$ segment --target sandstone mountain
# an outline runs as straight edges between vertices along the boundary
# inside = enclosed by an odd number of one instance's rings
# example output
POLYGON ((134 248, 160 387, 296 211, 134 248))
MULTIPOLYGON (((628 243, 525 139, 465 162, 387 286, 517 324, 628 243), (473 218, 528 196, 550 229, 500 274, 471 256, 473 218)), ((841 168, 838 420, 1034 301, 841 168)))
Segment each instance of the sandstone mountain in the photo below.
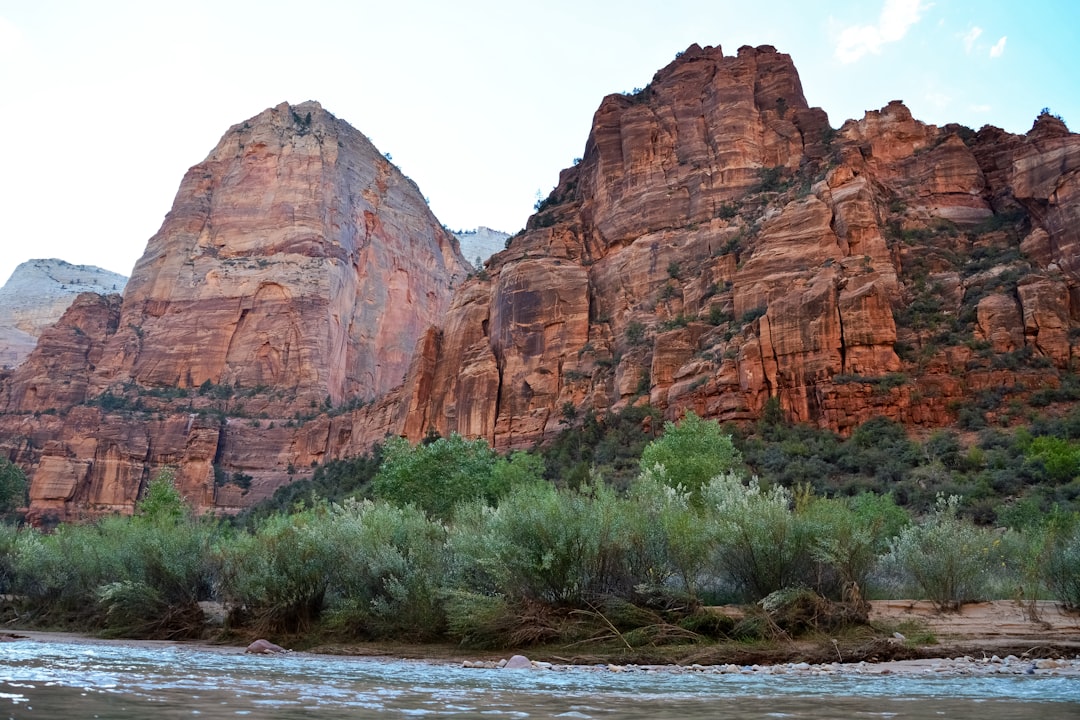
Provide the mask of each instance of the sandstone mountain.
POLYGON ((434 218, 414 183, 403 175, 360 133, 311 102, 293 106, 284 103, 230 129, 207 158, 188 171, 160 231, 150 240, 124 292, 124 300, 82 295, 60 322, 43 335, 34 353, 0 388, 5 444, 33 468, 32 507, 35 513, 130 508, 151 469, 175 463, 184 492, 201 506, 234 506, 252 474, 277 468, 278 483, 287 479, 292 431, 272 435, 266 445, 231 438, 227 429, 235 418, 277 418, 281 427, 319 409, 363 404, 402 383, 420 335, 443 317, 455 285, 468 272, 455 240, 434 218))
POLYGON ((43 330, 57 321, 80 293, 89 292, 105 294, 122 292, 127 281, 126 277, 94 266, 74 265, 58 259, 35 259, 20 264, 0 290, 0 367, 13 367, 21 363, 34 347, 43 330))
POLYGON ((598 108, 581 163, 563 172, 558 185, 507 251, 493 258, 485 278, 475 278, 457 291, 429 365, 431 391, 422 425, 488 439, 500 448, 523 447, 550 437, 564 426, 563 407, 599 411, 647 401, 674 418, 687 409, 721 420, 753 420, 772 397, 789 418, 843 431, 878 414, 913 425, 946 426, 977 393, 1028 392, 1057 385, 1070 370, 1077 340, 1080 140, 1053 116, 1043 115, 1024 138, 992 128, 936 127, 917 122, 899 100, 833 130, 822 110, 807 106, 792 60, 770 47, 741 48, 734 57, 693 45, 635 95, 609 95, 598 108))
POLYGON ((1080 318, 1080 139, 1053 116, 1042 114, 1027 135, 920 123, 899 100, 834 129, 821 109, 809 107, 791 59, 770 46, 740 48, 735 56, 692 45, 637 94, 607 96, 597 110, 581 162, 568 169, 524 229, 480 271, 463 280, 465 261, 409 183, 356 132, 312 104, 279 107, 231 130, 205 162, 189 171, 167 220, 136 268, 123 300, 84 295, 0 388, 0 446, 32 473, 32 515, 129 510, 142 482, 161 465, 178 466, 185 493, 204 508, 227 511, 262 497, 319 461, 360 453, 390 432, 417 440, 430 430, 485 438, 500 450, 543 442, 584 415, 649 402, 674 419, 687 409, 725 421, 753 421, 771 404, 789 418, 844 432, 876 414, 925 428, 954 424, 971 408, 1007 415, 1009 398, 1043 397, 1071 378, 1080 318))
POLYGON ((482 269, 486 261, 494 254, 504 249, 511 234, 481 226, 473 230, 454 232, 454 236, 458 239, 463 256, 478 270, 482 269))

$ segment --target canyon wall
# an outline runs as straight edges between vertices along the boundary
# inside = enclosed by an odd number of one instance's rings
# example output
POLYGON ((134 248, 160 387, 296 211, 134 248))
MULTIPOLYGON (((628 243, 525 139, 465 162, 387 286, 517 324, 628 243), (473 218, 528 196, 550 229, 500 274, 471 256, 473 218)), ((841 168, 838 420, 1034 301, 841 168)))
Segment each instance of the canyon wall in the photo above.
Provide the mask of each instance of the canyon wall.
POLYGON ((723 421, 753 422, 771 405, 789 419, 843 432, 872 417, 885 415, 918 430, 954 425, 971 408, 1007 424, 1012 405, 1072 381, 1080 320, 1080 137, 1044 113, 1026 135, 920 123, 899 100, 833 128, 823 110, 808 105, 791 58, 769 46, 740 48, 735 55, 693 45, 635 94, 609 96, 600 103, 580 162, 567 170, 523 230, 480 269, 469 267, 417 191, 362 135, 312 103, 278 106, 230 130, 206 160, 188 171, 169 215, 134 270, 123 299, 84 295, 42 339, 24 364, 0 377, 0 449, 31 472, 33 518, 129 511, 147 477, 164 466, 175 466, 184 493, 204 509, 229 513, 310 472, 315 463, 364 452, 389 433, 418 440, 430 431, 484 438, 501 450, 543 443, 584 417, 648 402, 673 419, 688 410, 723 421))
POLYGON ((1051 115, 1041 116, 1028 136, 920 123, 899 100, 833 130, 823 110, 807 106, 792 59, 770 47, 741 48, 735 56, 694 45, 634 95, 609 95, 597 111, 581 162, 568 169, 522 233, 456 295, 446 320, 425 422, 439 432, 485 437, 499 448, 526 447, 562 431, 566 404, 598 413, 648 401, 674 419, 687 409, 724 421, 755 420, 772 397, 789 419, 843 431, 881 414, 913 426, 937 427, 955 422, 957 405, 1003 385, 1020 394, 1056 386, 1072 367, 1077 316, 1076 189, 1080 140, 1051 115))
POLYGON ((311 417, 370 403, 403 383, 421 335, 442 319, 454 288, 468 272, 455 240, 433 216, 415 184, 399 172, 363 135, 313 102, 276 106, 230 129, 207 158, 186 173, 172 208, 133 270, 122 300, 83 295, 0 387, 4 441, 14 455, 32 465, 31 508, 38 515, 129 509, 152 471, 173 465, 185 494, 202 507, 232 508, 265 494, 326 453, 328 436, 311 439, 311 417))

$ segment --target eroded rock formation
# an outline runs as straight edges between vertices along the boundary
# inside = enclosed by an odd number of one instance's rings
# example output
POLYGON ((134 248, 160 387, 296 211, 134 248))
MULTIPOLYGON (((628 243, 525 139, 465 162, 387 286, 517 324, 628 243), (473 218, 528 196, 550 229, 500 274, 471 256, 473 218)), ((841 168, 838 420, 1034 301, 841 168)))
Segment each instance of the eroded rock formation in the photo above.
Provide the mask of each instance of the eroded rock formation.
POLYGON ((20 364, 33 349, 43 331, 56 322, 80 294, 87 292, 106 294, 123 292, 127 277, 93 266, 75 265, 56 259, 37 259, 21 263, 0 290, 0 367, 12 368, 20 364))
POLYGON ((1042 115, 1028 136, 920 123, 899 100, 833 131, 823 111, 807 106, 792 60, 770 47, 741 48, 735 57, 693 46, 635 95, 612 95, 600 103, 581 163, 567 170, 522 234, 490 262, 487 273, 462 287, 447 316, 423 422, 438 431, 485 437, 499 447, 522 447, 549 438, 564 427, 561 409, 566 403, 595 412, 648 401, 674 418, 687 408, 723 420, 752 420, 773 397, 789 418, 843 431, 878 414, 916 425, 939 426, 955 421, 955 405, 1005 381, 1021 393, 1056 384, 1071 365, 1077 316, 1076 170, 1080 139, 1051 116, 1042 115), (1018 357, 1023 368, 1004 379, 1000 370, 1018 357))
POLYGON ((649 402, 673 418, 688 410, 725 421, 754 421, 772 400, 787 417, 844 432, 877 414, 922 428, 949 425, 973 398, 1019 397, 1060 384, 1074 369, 1079 315, 1080 139, 1055 118, 1042 114, 1028 135, 920 123, 899 100, 833 130, 824 112, 807 104, 791 58, 769 47, 741 48, 735 56, 693 45, 638 93, 604 98, 579 163, 567 170, 523 231, 468 279, 454 242, 428 212, 417 191, 361 135, 312 104, 278 106, 229 131, 208 159, 188 172, 169 216, 136 268, 122 302, 88 297, 75 305, 17 371, 0 380, 0 447, 32 472, 32 512, 40 515, 129 510, 146 478, 159 467, 175 465, 184 492, 204 508, 228 511, 261 498, 321 461, 363 452, 389 432, 418 440, 430 430, 484 438, 500 449, 530 446, 560 433, 574 417, 649 402))
POLYGON ((83 296, 43 338, 31 357, 2 384, 5 446, 34 465, 31 495, 34 514, 129 509, 152 470, 171 464, 186 495, 202 507, 233 507, 268 492, 327 452, 331 422, 306 422, 314 416, 347 405, 355 407, 387 395, 408 373, 419 338, 443 317, 454 287, 468 271, 454 239, 432 215, 414 183, 403 175, 359 132, 311 102, 293 106, 282 104, 230 129, 207 158, 187 172, 169 214, 137 263, 122 299, 83 296), (63 416, 47 432, 31 431, 24 415, 46 411, 63 416))

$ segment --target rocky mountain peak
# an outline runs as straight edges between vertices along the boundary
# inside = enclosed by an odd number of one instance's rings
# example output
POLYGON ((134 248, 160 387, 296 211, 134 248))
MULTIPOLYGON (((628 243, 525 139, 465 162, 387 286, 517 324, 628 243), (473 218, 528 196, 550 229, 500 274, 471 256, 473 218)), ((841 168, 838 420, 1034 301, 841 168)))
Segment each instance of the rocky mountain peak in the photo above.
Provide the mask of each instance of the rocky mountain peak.
POLYGON ((703 417, 749 424, 765 413, 843 433, 878 415, 920 428, 1008 420, 1008 402, 1051 392, 1070 381, 1080 345, 1080 139, 1052 117, 1041 117, 1028 135, 922 123, 898 100, 833 129, 823 111, 808 105, 791 58, 769 46, 745 47, 728 57, 718 48, 691 46, 637 92, 606 97, 599 103, 581 162, 565 170, 524 230, 470 277, 456 240, 432 217, 416 188, 359 133, 315 104, 278 105, 231 129, 208 157, 186 174, 169 215, 135 268, 122 304, 88 295, 61 319, 26 362, 0 382, 0 447, 33 472, 31 496, 34 513, 130 510, 141 484, 158 466, 177 465, 184 493, 202 507, 226 512, 265 496, 315 462, 358 454, 390 433, 417 441, 430 431, 484 438, 501 450, 549 440, 580 418, 648 403, 673 420, 690 408, 703 417))
POLYGON ((407 370, 418 336, 444 312, 453 286, 467 271, 456 240, 434 218, 416 187, 359 132, 312 101, 295 105, 281 104, 231 128, 205 160, 188 171, 163 226, 149 242, 127 288, 120 334, 112 340, 114 363, 100 375, 107 386, 124 377, 146 386, 197 387, 206 382, 243 387, 287 387, 298 404, 380 396, 396 385, 407 370))
POLYGON ((43 331, 58 320, 75 299, 83 292, 106 294, 123 292, 127 280, 125 276, 93 266, 72 264, 58 259, 33 259, 20 264, 0 290, 0 367, 13 367, 21 363, 33 349, 43 331))
POLYGON ((75 506, 93 512, 130 509, 153 466, 178 463, 177 478, 186 496, 201 507, 237 507, 243 487, 227 479, 258 474, 263 492, 286 480, 293 463, 308 466, 328 451, 324 443, 302 441, 304 459, 290 457, 297 426, 320 412, 369 404, 403 383, 425 331, 440 321, 468 268, 454 237, 435 219, 419 191, 364 135, 312 102, 275 106, 229 129, 206 158, 186 172, 169 213, 136 264, 122 301, 91 296, 72 307, 18 369, 0 384, 0 414, 11 422, 0 437, 30 454, 36 468, 31 495, 33 514, 67 515, 75 506), (44 456, 22 441, 26 429, 16 418, 41 412, 55 441, 44 456), (256 434, 251 418, 276 418, 276 432, 256 434))

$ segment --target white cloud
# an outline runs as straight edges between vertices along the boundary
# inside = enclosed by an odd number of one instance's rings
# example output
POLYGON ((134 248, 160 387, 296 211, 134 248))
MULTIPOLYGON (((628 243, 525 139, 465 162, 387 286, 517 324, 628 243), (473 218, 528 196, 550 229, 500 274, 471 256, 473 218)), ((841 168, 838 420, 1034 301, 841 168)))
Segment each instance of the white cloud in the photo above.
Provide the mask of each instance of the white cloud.
POLYGON ((28 49, 28 45, 20 29, 13 23, 3 16, 0 16, 0 58, 15 60, 28 49))
POLYGON ((901 40, 906 34, 909 28, 920 20, 923 9, 921 0, 886 0, 876 25, 851 26, 841 31, 835 51, 835 56, 843 63, 855 62, 868 53, 879 54, 883 45, 901 40))
POLYGON ((1007 39, 1007 36, 1002 36, 994 46, 990 50, 989 54, 991 58, 1001 57, 1004 52, 1007 39))
POLYGON ((970 108, 971 111, 977 113, 986 113, 992 110, 991 106, 987 104, 979 104, 977 105, 971 105, 970 108))
POLYGON ((920 20, 922 9, 920 0, 886 0, 879 22, 879 26, 884 42, 893 42, 902 39, 910 27, 920 20))
POLYGON ((973 26, 970 31, 963 35, 963 43, 966 53, 970 54, 972 51, 975 43, 984 30, 977 26, 973 26))

